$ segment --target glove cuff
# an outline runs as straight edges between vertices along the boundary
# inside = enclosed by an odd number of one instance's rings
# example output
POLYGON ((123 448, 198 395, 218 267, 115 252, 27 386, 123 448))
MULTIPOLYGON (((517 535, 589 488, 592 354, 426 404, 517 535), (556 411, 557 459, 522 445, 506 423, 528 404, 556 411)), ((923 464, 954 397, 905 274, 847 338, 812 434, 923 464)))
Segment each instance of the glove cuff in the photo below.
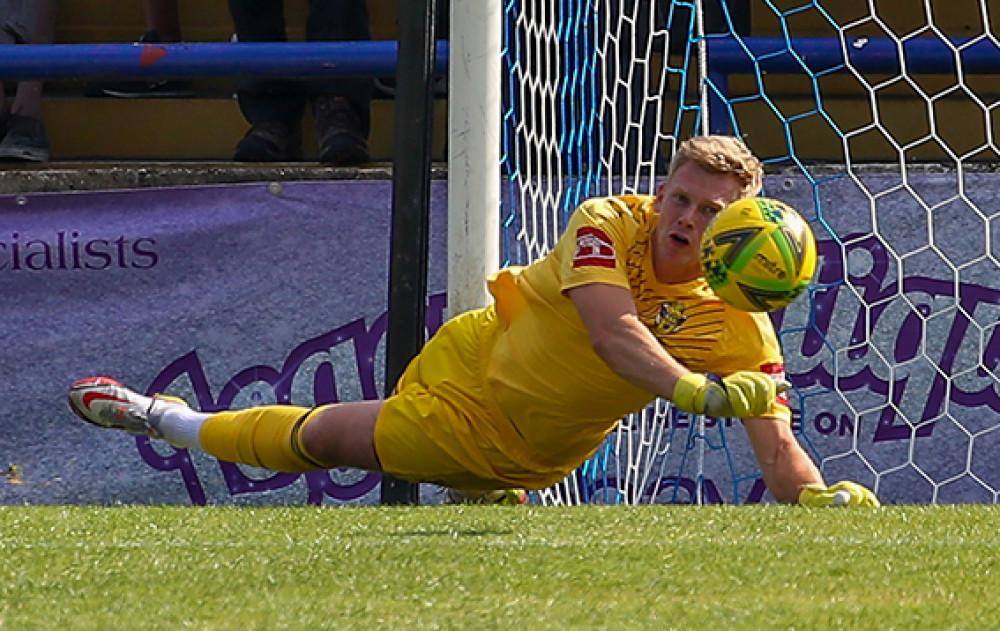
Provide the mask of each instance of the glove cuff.
POLYGON ((700 414, 704 412, 704 400, 699 407, 696 401, 699 393, 704 387, 708 380, 705 375, 698 373, 688 373, 677 380, 671 399, 674 404, 682 410, 693 413, 700 414))

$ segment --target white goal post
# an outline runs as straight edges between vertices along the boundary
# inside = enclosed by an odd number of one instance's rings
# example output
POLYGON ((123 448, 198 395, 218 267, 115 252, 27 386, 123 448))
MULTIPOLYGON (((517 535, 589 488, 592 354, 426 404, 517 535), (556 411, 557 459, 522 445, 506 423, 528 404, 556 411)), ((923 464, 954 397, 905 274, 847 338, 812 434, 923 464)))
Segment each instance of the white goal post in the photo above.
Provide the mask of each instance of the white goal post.
POLYGON ((499 267, 500 168, 500 59, 502 28, 502 7, 500 3, 477 0, 452 0, 450 5, 448 144, 448 313, 454 315, 485 306, 489 300, 484 278, 499 267))

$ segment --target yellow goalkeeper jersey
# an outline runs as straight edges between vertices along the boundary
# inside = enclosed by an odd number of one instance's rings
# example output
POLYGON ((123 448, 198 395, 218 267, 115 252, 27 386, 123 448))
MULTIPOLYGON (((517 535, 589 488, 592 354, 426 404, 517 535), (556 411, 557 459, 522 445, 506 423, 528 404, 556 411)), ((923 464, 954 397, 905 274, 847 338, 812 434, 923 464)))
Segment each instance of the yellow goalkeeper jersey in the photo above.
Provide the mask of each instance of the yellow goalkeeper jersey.
MULTIPOLYGON (((742 312, 719 301, 703 279, 676 285, 658 282, 653 269, 651 237, 658 216, 653 210, 654 196, 592 198, 577 209, 553 251, 532 266, 507 268, 489 278, 489 288, 496 301, 496 309, 507 329, 497 337, 485 380, 498 405, 530 446, 543 453, 567 453, 595 444, 615 426, 612 421, 648 405, 655 396, 616 375, 593 351, 585 326, 565 290, 595 282, 627 287, 634 297, 641 320, 672 356, 693 371, 727 374, 740 370, 760 370, 777 376, 783 374, 783 357, 768 315, 742 312)), ((790 419, 787 400, 783 395, 767 415, 790 419)))

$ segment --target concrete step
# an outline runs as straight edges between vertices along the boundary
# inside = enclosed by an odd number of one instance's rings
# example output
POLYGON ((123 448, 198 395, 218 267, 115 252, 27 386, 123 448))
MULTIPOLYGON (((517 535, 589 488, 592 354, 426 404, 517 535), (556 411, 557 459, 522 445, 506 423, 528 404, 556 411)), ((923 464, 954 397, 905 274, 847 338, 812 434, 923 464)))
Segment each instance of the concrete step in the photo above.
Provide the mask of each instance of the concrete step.
MULTIPOLYGON (((336 180, 387 180, 393 177, 392 165, 375 163, 355 168, 338 168, 312 163, 285 163, 249 164, 224 161, 124 161, 54 161, 47 163, 0 163, 0 195, 76 191, 85 191, 258 182, 325 181, 336 180)), ((431 178, 437 180, 447 179, 445 164, 437 163, 431 166, 431 178)))
MULTIPOLYGON (((56 36, 57 43, 131 42, 146 30, 142 2, 138 0, 61 0, 56 36)), ((178 0, 181 29, 185 41, 196 42, 229 41, 233 32, 232 20, 225 2, 206 2, 202 0, 178 0)), ((397 0, 367 0, 370 27, 373 40, 396 40, 397 0)), ((304 35, 308 4, 308 0, 285 0, 285 19, 290 41, 301 41, 304 35)))
MULTIPOLYGON (((135 99, 89 98, 62 93, 46 97, 44 101, 46 126, 50 137, 53 160, 81 160, 110 159, 133 160, 229 160, 236 145, 248 128, 234 99, 217 95, 206 98, 174 99, 135 99)), ((392 155, 394 116, 394 100, 377 100, 372 102, 372 129, 369 140, 370 154, 374 162, 391 161, 392 155)), ((438 161, 445 159, 447 110, 445 101, 436 101, 435 105, 432 159, 438 161)), ((310 113, 304 120, 304 148, 306 160, 315 159, 317 146, 314 123, 310 113)))

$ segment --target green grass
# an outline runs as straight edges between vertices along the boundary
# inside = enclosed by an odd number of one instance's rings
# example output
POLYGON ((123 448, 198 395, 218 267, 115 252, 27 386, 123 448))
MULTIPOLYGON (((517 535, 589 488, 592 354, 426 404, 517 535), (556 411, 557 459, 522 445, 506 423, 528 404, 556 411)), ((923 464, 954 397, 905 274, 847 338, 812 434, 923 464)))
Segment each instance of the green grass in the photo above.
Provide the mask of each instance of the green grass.
POLYGON ((993 506, 891 507, 879 510, 815 510, 775 506, 717 507, 433 507, 412 508, 56 507, 0 507, 0 629, 32 630, 201 629, 242 631, 252 629, 764 629, 991 629, 1000 624, 1000 510, 993 506))

